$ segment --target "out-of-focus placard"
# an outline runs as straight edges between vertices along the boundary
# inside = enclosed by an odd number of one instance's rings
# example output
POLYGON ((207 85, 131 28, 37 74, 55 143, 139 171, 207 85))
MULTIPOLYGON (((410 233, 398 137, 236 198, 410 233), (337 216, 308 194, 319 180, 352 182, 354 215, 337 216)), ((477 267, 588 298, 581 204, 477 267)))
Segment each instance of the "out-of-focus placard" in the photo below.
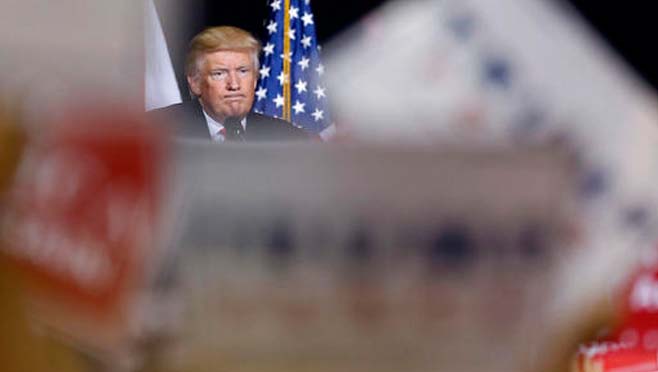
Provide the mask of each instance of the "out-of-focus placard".
MULTIPOLYGON (((85 100, 96 103, 107 98, 121 98, 137 107, 141 106, 143 99, 143 39, 143 15, 144 1, 121 0, 91 3, 80 0, 62 0, 55 4, 46 0, 3 0, 0 4, 0 47, 2 54, 0 61, 0 93, 23 98, 22 107, 31 115, 48 115, 62 111, 60 105, 85 100)), ((39 118, 37 123, 27 123, 41 126, 49 121, 39 118)))
POLYGON ((3 250, 26 277, 31 315, 70 337, 81 341, 80 346, 86 348, 115 348, 126 335, 133 312, 135 296, 144 283, 149 270, 149 260, 153 258, 157 216, 159 208, 165 145, 164 137, 133 114, 114 111, 86 109, 63 114, 42 137, 30 143, 10 194, 10 200, 0 225, 3 250))
POLYGON ((243 372, 270 371, 428 371, 432 370, 491 371, 539 370, 555 330, 564 324, 552 323, 550 300, 559 290, 555 285, 559 266, 572 255, 569 238, 573 220, 574 173, 570 157, 563 151, 550 148, 445 148, 441 150, 372 147, 181 146, 178 178, 184 183, 185 218, 182 222, 175 264, 170 268, 183 310, 172 351, 164 353, 160 371, 196 371, 216 368, 243 372))

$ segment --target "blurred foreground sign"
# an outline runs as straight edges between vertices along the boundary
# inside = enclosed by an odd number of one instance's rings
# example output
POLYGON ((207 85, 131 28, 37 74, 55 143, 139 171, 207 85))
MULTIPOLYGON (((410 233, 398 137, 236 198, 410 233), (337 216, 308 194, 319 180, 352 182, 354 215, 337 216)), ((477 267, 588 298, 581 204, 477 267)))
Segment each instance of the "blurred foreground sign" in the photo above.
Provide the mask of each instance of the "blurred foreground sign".
MULTIPOLYGON (((570 231, 577 216, 574 206, 575 185, 573 163, 567 153, 555 148, 447 147, 436 149, 331 146, 317 147, 273 146, 198 146, 179 147, 179 179, 184 184, 183 201, 176 258, 169 270, 171 287, 183 310, 156 371, 176 372, 219 370, 242 372, 289 371, 538 371, 553 356, 552 343, 561 343, 553 337, 570 325, 553 317, 561 267, 575 256, 570 231)), ((562 306, 560 314, 574 315, 575 309, 562 306)))
POLYGON ((2 222, 2 245, 8 255, 21 269, 27 278, 31 303, 39 308, 38 315, 61 331, 90 340, 90 346, 104 338, 100 327, 110 328, 125 321, 130 305, 129 300, 144 279, 145 258, 152 253, 163 157, 163 139, 137 117, 115 112, 72 112, 57 119, 45 136, 30 144, 10 195, 11 202, 2 222))
POLYGON ((631 278, 625 290, 619 294, 620 310, 618 316, 619 320, 608 334, 595 342, 581 346, 578 355, 577 372, 588 372, 592 371, 607 372, 621 372, 625 371, 642 372, 652 372, 658 370, 658 264, 656 246, 654 250, 644 257, 642 264, 631 278))

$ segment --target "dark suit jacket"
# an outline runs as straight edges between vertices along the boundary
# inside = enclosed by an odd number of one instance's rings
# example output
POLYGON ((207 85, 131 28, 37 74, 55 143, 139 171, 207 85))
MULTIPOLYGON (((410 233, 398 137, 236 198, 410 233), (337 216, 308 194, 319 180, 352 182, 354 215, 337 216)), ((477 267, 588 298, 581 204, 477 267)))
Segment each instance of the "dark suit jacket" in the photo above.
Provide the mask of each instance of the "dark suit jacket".
MULTIPOLYGON (((174 132, 177 137, 187 139, 201 139, 210 140, 210 136, 206 120, 201 107, 195 100, 173 105, 159 109, 150 112, 156 120, 170 122, 174 127, 174 132)), ((279 141, 302 140, 311 138, 304 130, 297 127, 288 122, 278 119, 258 114, 252 112, 247 115, 245 132, 243 136, 246 141, 279 141)))

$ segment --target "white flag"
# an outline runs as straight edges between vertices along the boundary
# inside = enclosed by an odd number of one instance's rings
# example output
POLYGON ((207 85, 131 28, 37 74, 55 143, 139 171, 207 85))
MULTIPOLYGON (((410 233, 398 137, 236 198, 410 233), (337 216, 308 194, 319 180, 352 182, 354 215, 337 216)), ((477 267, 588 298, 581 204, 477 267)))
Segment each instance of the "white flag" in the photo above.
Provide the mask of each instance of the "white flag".
POLYGON ((168 50, 166 42, 153 0, 147 0, 146 8, 145 33, 145 46, 146 50, 145 59, 146 63, 145 70, 145 109, 150 110, 171 105, 182 101, 180 92, 168 50))

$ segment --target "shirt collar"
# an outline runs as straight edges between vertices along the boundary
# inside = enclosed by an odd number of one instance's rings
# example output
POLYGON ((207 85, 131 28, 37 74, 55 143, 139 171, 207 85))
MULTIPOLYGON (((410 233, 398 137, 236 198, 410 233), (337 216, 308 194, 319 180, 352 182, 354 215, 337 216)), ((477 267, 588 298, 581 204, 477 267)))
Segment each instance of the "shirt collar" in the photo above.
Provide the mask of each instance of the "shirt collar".
MULTIPOLYGON (((224 136, 218 133, 224 128, 223 124, 219 123, 206 113, 205 109, 202 109, 212 141, 219 142, 224 142, 224 136)), ((246 117, 240 121, 242 128, 246 130, 246 117)))

